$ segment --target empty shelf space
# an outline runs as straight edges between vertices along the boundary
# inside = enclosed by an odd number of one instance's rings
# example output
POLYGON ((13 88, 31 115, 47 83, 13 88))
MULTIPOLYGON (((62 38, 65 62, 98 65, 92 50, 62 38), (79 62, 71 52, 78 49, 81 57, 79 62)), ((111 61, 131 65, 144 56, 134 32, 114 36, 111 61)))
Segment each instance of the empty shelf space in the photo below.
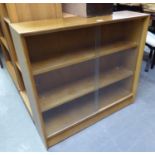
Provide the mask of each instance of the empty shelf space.
POLYGON ((71 65, 82 62, 89 60, 94 58, 95 56, 94 50, 85 50, 81 51, 69 53, 66 53, 63 55, 56 57, 54 57, 50 59, 45 60, 40 62, 34 63, 32 65, 33 74, 36 75, 50 71, 61 68, 71 65))
POLYGON ((103 56, 115 53, 121 51, 127 50, 132 48, 136 48, 137 47, 137 43, 128 41, 117 41, 119 42, 112 43, 102 48, 101 48, 98 50, 99 54, 97 55, 102 56, 103 56))
POLYGON ((98 57, 110 54, 121 51, 126 50, 133 48, 134 48, 138 45, 134 42, 126 41, 120 41, 118 42, 109 44, 101 48, 96 49, 83 50, 70 53, 66 54, 51 58, 41 61, 32 63, 32 70, 34 75, 36 75, 48 72, 53 70, 58 69, 69 66, 75 64, 76 64, 89 60, 94 59, 98 57))
MULTIPOLYGON (((133 94, 132 91, 131 93, 129 89, 125 89, 125 86, 121 85, 121 82, 124 82, 122 81, 119 82, 117 83, 104 89, 104 88, 100 90, 99 91, 99 110, 107 109, 108 107, 112 107, 111 106, 121 102, 122 101, 134 95, 133 94)), ((130 79, 124 79, 128 81, 130 79)))
POLYGON ((56 134, 60 133, 60 132, 73 126, 76 125, 81 122, 88 118, 93 116, 99 112, 112 106, 115 105, 121 101, 123 101, 131 97, 132 97, 133 94, 128 90, 124 89, 124 87, 115 87, 111 86, 107 89, 109 90, 106 90, 107 88, 101 90, 99 95, 100 103, 98 104, 96 104, 94 98, 94 94, 92 93, 81 98, 73 101, 67 105, 64 105, 51 110, 45 113, 44 113, 43 117, 45 122, 45 126, 47 137, 49 138, 56 134), (101 107, 102 104, 102 109, 101 107))
MULTIPOLYGON (((50 91, 47 93, 40 95, 40 104, 42 112, 44 112, 53 108, 57 106, 59 106, 69 101, 71 101, 77 98, 92 92, 95 91, 96 87, 97 87, 95 81, 96 76, 90 77, 88 75, 88 77, 78 81, 75 81, 59 87, 56 89, 52 89, 54 90, 50 91)), ((101 88, 116 82, 131 76, 133 75, 133 72, 124 68, 120 67, 116 67, 116 68, 110 70, 106 72, 100 74, 99 87, 100 88, 101 88)))

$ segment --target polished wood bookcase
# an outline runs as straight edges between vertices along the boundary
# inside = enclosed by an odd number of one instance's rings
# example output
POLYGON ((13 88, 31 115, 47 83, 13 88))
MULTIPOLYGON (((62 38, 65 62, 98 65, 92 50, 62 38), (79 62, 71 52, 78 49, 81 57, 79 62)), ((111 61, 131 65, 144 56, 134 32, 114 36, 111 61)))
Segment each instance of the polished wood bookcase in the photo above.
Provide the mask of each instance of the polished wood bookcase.
POLYGON ((107 16, 102 16, 90 18, 72 17, 57 19, 35 21, 16 23, 8 23, 15 47, 18 61, 17 63, 21 71, 22 76, 25 89, 25 94, 29 100, 34 122, 43 141, 47 147, 55 144, 101 119, 122 108, 134 102, 136 94, 143 52, 149 19, 149 15, 145 14, 127 11, 122 11, 120 12, 114 12, 113 15, 107 16))

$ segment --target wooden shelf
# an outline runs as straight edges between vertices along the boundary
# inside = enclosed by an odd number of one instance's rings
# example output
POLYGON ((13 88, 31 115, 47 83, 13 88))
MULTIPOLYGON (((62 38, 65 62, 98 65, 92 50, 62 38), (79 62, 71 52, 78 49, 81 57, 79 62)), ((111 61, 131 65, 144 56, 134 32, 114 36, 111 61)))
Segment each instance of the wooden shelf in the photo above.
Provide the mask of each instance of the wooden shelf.
POLYGON ((15 23, 10 24, 11 27, 19 34, 24 36, 41 34, 46 33, 55 32, 64 30, 68 30, 76 28, 86 27, 90 26, 107 24, 110 23, 114 23, 120 21, 126 21, 132 19, 137 19, 144 18, 148 16, 148 14, 135 12, 129 11, 116 11, 118 12, 113 12, 113 15, 101 16, 94 17, 90 18, 74 17, 66 18, 53 19, 47 20, 42 20, 25 22, 15 23))
POLYGON ((13 66, 11 62, 10 61, 6 61, 6 66, 15 84, 18 90, 19 88, 19 83, 18 85, 16 74, 13 66))
MULTIPOLYGON (((96 90, 95 76, 93 77, 89 77, 85 78, 82 80, 76 81, 72 83, 59 87, 45 94, 42 94, 39 99, 42 112, 44 112, 51 109, 52 108, 59 106, 67 102, 75 99, 82 96, 92 92, 96 90)), ((115 68, 106 72, 107 73, 102 73, 100 76, 99 84, 99 88, 102 88, 106 86, 121 80, 133 75, 133 72, 124 68, 120 67, 121 68, 115 68)))
POLYGON ((68 52, 68 54, 65 53, 65 54, 58 57, 52 58, 47 60, 34 63, 32 63, 32 67, 33 75, 37 75, 45 73, 53 70, 62 68, 71 65, 79 63, 93 59, 97 58, 98 57, 114 53, 121 51, 126 50, 137 47, 137 45, 135 42, 123 41, 118 41, 120 42, 113 43, 105 46, 105 47, 94 50, 85 50, 81 51, 73 52, 73 54, 72 54, 68 52))
POLYGON ((49 138, 61 132, 62 131, 66 130, 71 127, 78 124, 78 123, 83 121, 99 112, 100 111, 102 111, 108 107, 115 105, 121 101, 127 99, 133 95, 131 92, 121 87, 114 88, 112 87, 110 88, 110 92, 108 91, 105 92, 103 89, 103 94, 101 91, 99 98, 100 102, 98 105, 95 105, 93 97, 95 96, 92 94, 90 94, 82 98, 75 101, 66 107, 62 107, 62 109, 53 109, 50 111, 44 114, 45 126, 47 137, 49 138), (101 104, 102 104, 102 108, 98 108, 98 110, 97 111, 96 107, 101 107, 100 103, 101 104), (106 97, 106 101, 105 99, 106 97), (104 107, 103 105, 104 103, 104 107))
POLYGON ((69 66, 70 65, 71 65, 82 62, 92 59, 95 57, 94 51, 92 50, 82 50, 84 51, 75 52, 72 54, 68 52, 68 54, 65 53, 64 55, 57 57, 53 58, 43 61, 35 63, 32 64, 32 67, 33 75, 36 75, 44 73, 57 69, 69 66))
POLYGON ((5 48, 9 51, 9 50, 6 39, 4 37, 0 37, 2 43, 5 48))

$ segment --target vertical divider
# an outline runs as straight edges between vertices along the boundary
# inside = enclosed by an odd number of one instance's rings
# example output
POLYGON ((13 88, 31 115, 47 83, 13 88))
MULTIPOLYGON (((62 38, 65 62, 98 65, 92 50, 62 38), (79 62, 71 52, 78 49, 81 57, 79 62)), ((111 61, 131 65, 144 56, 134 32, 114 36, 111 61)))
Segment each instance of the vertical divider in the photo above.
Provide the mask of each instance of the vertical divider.
POLYGON ((19 74, 20 74, 18 69, 17 68, 16 64, 15 64, 17 60, 16 52, 14 47, 11 35, 9 29, 9 27, 5 21, 4 22, 4 27, 5 31, 6 39, 8 43, 9 51, 10 49, 9 53, 10 51, 11 60, 13 63, 13 64, 15 71, 17 79, 17 83, 19 88, 18 87, 19 91, 23 91, 24 90, 24 86, 22 82, 19 74))
MULTIPOLYGON (((45 145, 50 146, 55 144, 109 115, 123 108, 131 103, 136 94, 142 57, 149 18, 141 18, 143 22, 139 22, 135 17, 134 22, 128 19, 124 13, 115 18, 113 19, 105 19, 106 26, 104 26, 103 20, 94 18, 94 20, 84 19, 79 19, 81 26, 77 23, 73 21, 73 25, 66 20, 59 26, 59 21, 55 21, 58 25, 52 25, 50 30, 50 24, 48 23, 49 29, 47 29, 47 25, 40 28, 36 23, 33 25, 31 30, 26 28, 29 24, 25 26, 23 23, 12 26, 10 25, 10 30, 15 47, 15 49, 21 70, 25 87, 32 111, 33 119, 37 129, 45 145), (48 112, 44 113, 41 110, 41 100, 40 96, 44 95, 44 92, 40 93, 36 84, 37 80, 34 79, 39 75, 34 75, 32 68, 33 60, 29 55, 34 54, 37 58, 35 60, 39 62, 40 56, 42 60, 43 55, 37 55, 39 50, 43 50, 47 53, 55 50, 61 48, 64 55, 71 50, 74 54, 74 49, 86 47, 95 49, 91 58, 93 59, 90 63, 86 61, 79 65, 75 61, 75 66, 71 64, 70 68, 68 70, 62 64, 63 71, 54 72, 48 76, 49 80, 43 79, 43 85, 46 87, 42 90, 45 91, 45 98, 49 99, 43 103, 55 103, 56 98, 58 99, 57 105, 47 108, 48 112), (130 56, 131 51, 125 51, 132 47, 136 48, 137 52, 135 72, 133 77, 133 71, 130 70, 130 63, 132 63, 134 55, 130 56), (60 32, 63 34, 53 39, 55 36, 44 38, 40 34, 60 32), (91 31, 84 29, 81 32, 82 24, 86 29, 88 25, 93 27, 91 31), (61 47, 58 46, 57 42, 55 48, 55 41, 51 41, 60 39, 61 47), (36 39, 38 36, 42 37, 35 40, 29 40, 34 35, 36 39), (29 48, 31 44, 35 44, 34 48, 29 48), (132 41, 136 41, 138 45, 134 45, 132 41), (42 48, 38 47, 38 43, 41 43, 42 48), (126 40, 128 41, 126 45, 122 46, 126 40), (64 34, 68 37, 59 37, 64 34), (63 33, 64 29, 68 31, 67 33, 63 33), (132 92, 128 91, 131 87, 132 85, 132 92), (76 27, 81 31, 75 31, 76 27), (57 97, 53 99, 53 94, 56 96, 57 97), (74 36, 79 38, 74 40, 74 36), (65 93, 60 94, 60 90, 65 93), (60 103, 60 98, 64 99, 60 103), (47 120, 43 115, 47 115, 47 120), (47 81, 47 90, 46 86, 45 81, 47 81), (136 28, 137 34, 134 33, 136 28), (99 48, 104 46, 105 49, 99 48), (124 24, 125 21, 130 22, 124 24), (73 34, 70 30, 74 30, 73 34), (41 40, 45 40, 46 44, 41 40), (77 82, 75 86, 73 82, 77 82), (54 84, 55 85, 49 85, 49 83, 54 84), (53 76, 57 74, 58 72, 58 76, 53 76), (85 87, 84 92, 82 89, 85 87), (117 51, 122 53, 116 53, 117 51), (78 84, 81 87, 77 87, 78 84), (77 93, 78 91, 83 93, 77 93), (68 95, 68 98, 64 98, 68 95), (128 32, 128 27, 130 28, 128 32)), ((59 59, 58 64, 71 58, 65 59, 59 52, 58 56, 50 53, 54 58, 59 59)), ((52 66, 50 62, 44 67, 52 66)), ((50 61, 55 61, 55 59, 51 59, 50 61)), ((88 56, 86 50, 86 56, 88 56)), ((53 71, 49 69, 48 71, 53 71)))

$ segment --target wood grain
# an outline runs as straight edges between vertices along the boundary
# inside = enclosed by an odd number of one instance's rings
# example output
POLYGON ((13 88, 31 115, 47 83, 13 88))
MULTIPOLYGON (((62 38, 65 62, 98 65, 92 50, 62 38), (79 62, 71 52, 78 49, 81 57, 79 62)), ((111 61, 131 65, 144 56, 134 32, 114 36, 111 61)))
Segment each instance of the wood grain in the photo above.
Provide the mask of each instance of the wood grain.
POLYGON ((108 88, 104 89, 100 91, 100 97, 99 95, 100 102, 95 104, 94 101, 94 94, 89 94, 89 95, 82 98, 74 101, 68 105, 61 107, 63 108, 59 107, 58 109, 54 109, 46 113, 45 113, 44 117, 46 128, 47 137, 50 138, 50 137, 62 132, 67 129, 77 125, 79 123, 98 113, 100 111, 102 111, 109 108, 110 107, 117 104, 122 101, 132 96, 132 93, 128 90, 123 89, 123 87, 118 87, 114 85, 113 85, 108 88), (102 104, 102 107, 98 109, 95 107, 100 107, 100 104, 102 104))
POLYGON ((40 20, 45 19, 60 18, 62 17, 62 13, 61 4, 47 3, 43 3, 39 4, 35 3, 6 3, 6 5, 8 13, 9 18, 11 22, 15 23, 29 21, 40 20))
MULTIPOLYGON (((96 87, 95 84, 95 76, 91 77, 88 77, 78 81, 74 81, 74 82, 52 90, 52 91, 42 95, 40 98, 40 105, 43 112, 55 107, 66 103, 67 104, 66 102, 70 101, 87 94, 92 92, 95 91, 96 87)), ((132 71, 127 70, 123 68, 114 68, 114 69, 101 74, 100 76, 100 80, 98 81, 99 85, 99 89, 100 88, 106 87, 106 86, 119 81, 128 77, 133 76, 132 71)))
POLYGON ((40 108, 38 105, 38 98, 35 85, 34 82, 33 75, 32 77, 32 72, 30 66, 30 62, 28 58, 27 46, 26 45, 24 38, 23 38, 16 33, 13 29, 10 29, 17 54, 20 66, 21 66, 22 71, 23 75, 23 79, 27 93, 27 95, 30 101, 30 105, 32 110, 33 119, 37 128, 38 132, 42 139, 46 147, 46 140, 44 130, 43 122, 41 113, 40 108))
POLYGON ((62 141, 71 136, 88 127, 92 125, 100 120, 121 109, 124 108, 129 105, 133 103, 133 101, 132 94, 128 96, 124 98, 123 98, 117 102, 106 108, 103 108, 103 110, 101 110, 97 113, 93 115, 92 115, 86 119, 81 121, 82 122, 79 122, 70 127, 69 127, 62 131, 52 136, 52 135, 48 137, 48 142, 47 140, 48 146, 49 147, 50 147, 62 141))
POLYGON ((33 63, 32 64, 32 71, 34 75, 43 74, 41 73, 46 73, 46 72, 61 68, 66 67, 71 65, 76 64, 93 59, 97 58, 98 57, 108 55, 125 50, 132 49, 130 48, 134 48, 137 46, 136 43, 128 41, 118 41, 113 43, 112 43, 105 46, 101 48, 96 49, 84 50, 73 52, 69 52, 54 58, 52 57, 48 59, 39 62, 33 63), (96 54, 97 52, 97 56, 96 54))

